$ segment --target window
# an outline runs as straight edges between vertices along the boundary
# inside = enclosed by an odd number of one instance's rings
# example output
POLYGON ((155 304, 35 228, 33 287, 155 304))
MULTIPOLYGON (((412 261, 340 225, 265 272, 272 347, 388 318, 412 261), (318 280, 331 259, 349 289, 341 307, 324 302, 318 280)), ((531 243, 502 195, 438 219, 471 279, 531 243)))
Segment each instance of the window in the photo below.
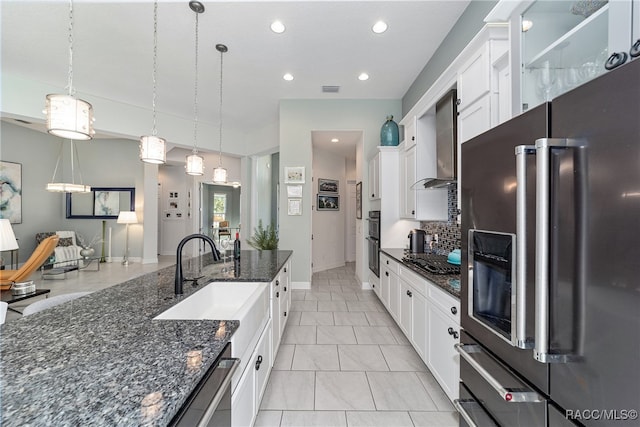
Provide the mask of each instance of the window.
POLYGON ((213 210, 213 217, 214 227, 218 229, 220 221, 224 221, 226 218, 227 196, 226 194, 218 193, 214 193, 213 210))

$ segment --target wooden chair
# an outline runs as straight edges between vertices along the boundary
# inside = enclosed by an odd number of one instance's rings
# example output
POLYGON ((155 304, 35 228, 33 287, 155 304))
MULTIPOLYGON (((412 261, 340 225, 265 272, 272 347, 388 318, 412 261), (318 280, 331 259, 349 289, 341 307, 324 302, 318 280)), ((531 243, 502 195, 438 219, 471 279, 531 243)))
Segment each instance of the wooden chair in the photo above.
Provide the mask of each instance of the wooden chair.
POLYGON ((218 234, 218 238, 219 240, 224 236, 228 236, 229 239, 231 239, 231 232, 229 228, 229 221, 220 221, 219 226, 218 234))
POLYGON ((0 270, 0 290, 9 290, 14 283, 24 281, 44 263, 54 251, 59 239, 58 235, 54 235, 43 240, 36 248, 29 258, 19 270, 0 270))

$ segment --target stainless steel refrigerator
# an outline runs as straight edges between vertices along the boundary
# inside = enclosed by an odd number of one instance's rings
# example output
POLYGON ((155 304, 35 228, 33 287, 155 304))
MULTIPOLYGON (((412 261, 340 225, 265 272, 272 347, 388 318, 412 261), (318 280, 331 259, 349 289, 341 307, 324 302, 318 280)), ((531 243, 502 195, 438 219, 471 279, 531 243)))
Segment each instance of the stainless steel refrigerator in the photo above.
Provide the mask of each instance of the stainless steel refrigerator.
POLYGON ((460 400, 456 402, 461 425, 542 426, 638 426, 640 405, 640 60, 635 60, 462 144, 462 335, 459 347, 461 366, 460 400))

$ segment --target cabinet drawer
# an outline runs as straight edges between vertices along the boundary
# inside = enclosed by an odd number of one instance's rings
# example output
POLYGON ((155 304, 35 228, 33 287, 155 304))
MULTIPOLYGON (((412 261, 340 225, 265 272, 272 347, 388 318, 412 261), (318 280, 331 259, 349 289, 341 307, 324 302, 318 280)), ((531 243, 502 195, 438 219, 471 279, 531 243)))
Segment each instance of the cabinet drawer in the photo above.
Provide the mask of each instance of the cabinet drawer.
POLYGON ((403 266, 400 266, 399 270, 400 270, 399 276, 406 282, 412 286, 414 290, 426 297, 427 296, 428 280, 422 277, 403 266))
POLYGON ((395 274, 399 274, 399 263, 392 258, 388 256, 383 253, 380 253, 380 265, 381 267, 385 267, 391 272, 395 274))
POLYGON ((432 303, 445 313, 458 325, 460 325, 460 301, 443 290, 436 285, 430 284, 428 292, 428 297, 432 303))

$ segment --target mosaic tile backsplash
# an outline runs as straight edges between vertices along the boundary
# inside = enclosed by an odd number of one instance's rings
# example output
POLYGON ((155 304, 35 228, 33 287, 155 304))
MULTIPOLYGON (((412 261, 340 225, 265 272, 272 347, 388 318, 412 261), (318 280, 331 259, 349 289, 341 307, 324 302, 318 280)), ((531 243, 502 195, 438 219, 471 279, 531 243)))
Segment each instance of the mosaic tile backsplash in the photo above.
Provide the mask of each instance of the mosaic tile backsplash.
POLYGON ((425 230, 427 234, 431 235, 438 234, 438 243, 433 245, 433 250, 437 253, 447 254, 453 250, 461 247, 460 239, 461 235, 461 231, 460 226, 457 222, 457 189, 455 185, 448 186, 448 222, 440 221, 420 221, 420 227, 425 230))

